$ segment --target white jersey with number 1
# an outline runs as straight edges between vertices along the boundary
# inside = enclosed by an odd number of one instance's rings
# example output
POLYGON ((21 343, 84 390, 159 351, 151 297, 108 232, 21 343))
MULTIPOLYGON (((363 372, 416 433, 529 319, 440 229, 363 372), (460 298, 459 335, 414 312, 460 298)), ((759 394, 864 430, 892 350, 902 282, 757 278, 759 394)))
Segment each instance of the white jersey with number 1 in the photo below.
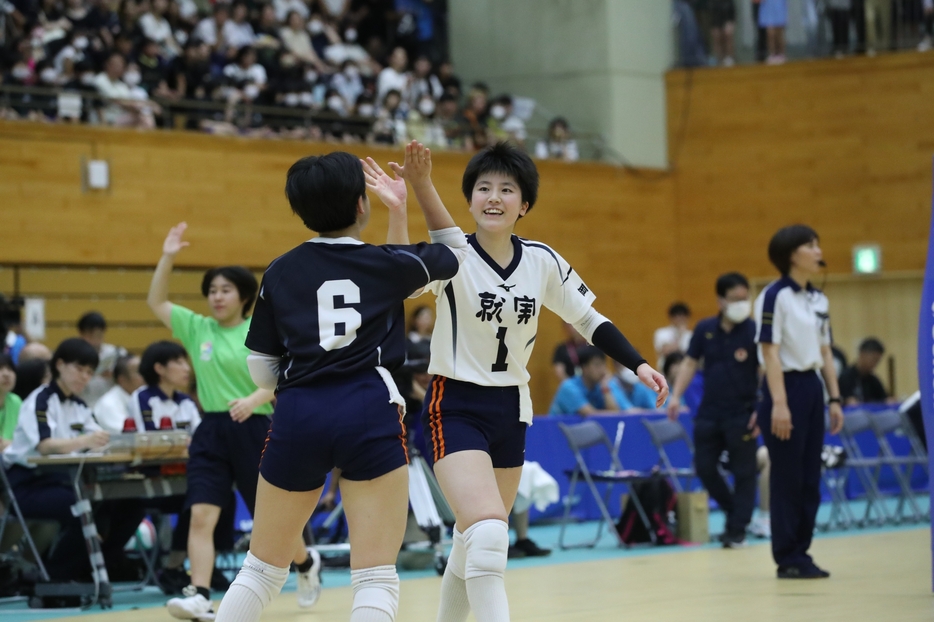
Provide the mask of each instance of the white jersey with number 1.
POLYGON ((535 342, 542 307, 546 307, 571 324, 580 321, 592 306, 595 296, 565 260, 545 244, 513 236, 514 258, 507 268, 500 267, 480 246, 473 234, 468 236, 467 256, 453 280, 431 282, 428 288, 437 296, 437 318, 431 341, 430 373, 483 386, 518 386, 520 390, 520 420, 531 424, 533 412, 528 386, 530 376, 526 368, 535 342))

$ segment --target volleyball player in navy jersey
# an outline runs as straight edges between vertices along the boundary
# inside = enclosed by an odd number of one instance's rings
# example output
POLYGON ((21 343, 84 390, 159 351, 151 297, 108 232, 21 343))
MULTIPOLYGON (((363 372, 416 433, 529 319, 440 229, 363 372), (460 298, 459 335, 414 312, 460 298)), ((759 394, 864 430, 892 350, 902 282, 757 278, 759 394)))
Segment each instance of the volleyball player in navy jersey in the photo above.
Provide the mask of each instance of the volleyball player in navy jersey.
MULTIPOLYGON (((286 192, 293 211, 319 236, 274 259, 265 272, 247 340, 251 375, 258 386, 278 389, 274 418, 262 458, 250 552, 218 611, 217 620, 224 622, 254 622, 286 580, 293 544, 317 504, 327 475, 335 467, 341 469, 341 492, 351 543, 352 622, 391 622, 397 613, 399 589, 395 561, 402 544, 408 509, 407 457, 403 422, 404 403, 389 373, 405 359, 405 321, 403 301, 435 279, 448 279, 455 275, 466 248, 464 237, 439 200, 423 205, 426 222, 436 237, 459 249, 440 244, 378 246, 362 243, 360 236, 370 217, 367 185, 390 206, 390 229, 394 236, 405 237, 405 181, 385 175, 372 161, 363 164, 350 154, 340 152, 298 160, 287 173, 286 192)), ((427 174, 423 160, 412 159, 410 146, 403 166, 394 168, 415 183, 427 174)))
MULTIPOLYGON (((535 340, 542 307, 550 308, 602 351, 635 372, 643 383, 658 393, 656 407, 664 403, 669 389, 663 375, 652 368, 612 323, 591 307, 595 296, 566 261, 546 245, 514 236, 515 223, 535 205, 539 181, 537 169, 527 154, 507 143, 499 143, 476 154, 465 169, 461 187, 478 231, 468 236, 467 257, 455 277, 428 286, 437 297, 437 319, 432 338, 429 372, 435 375, 426 397, 423 418, 432 440, 436 476, 456 516, 453 547, 443 579, 439 622, 464 621, 471 609, 479 622, 502 622, 510 619, 504 581, 509 538, 507 519, 515 499, 524 461, 526 429, 533 419, 526 366, 535 340)), ((420 204, 435 193, 429 178, 411 184, 420 204)))

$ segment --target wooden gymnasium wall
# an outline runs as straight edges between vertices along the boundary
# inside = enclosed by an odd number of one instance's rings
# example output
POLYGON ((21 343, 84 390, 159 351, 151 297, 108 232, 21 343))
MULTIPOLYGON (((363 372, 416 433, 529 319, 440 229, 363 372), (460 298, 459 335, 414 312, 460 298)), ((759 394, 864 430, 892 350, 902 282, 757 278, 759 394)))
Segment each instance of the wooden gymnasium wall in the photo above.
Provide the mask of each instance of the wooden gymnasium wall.
MULTIPOLYGON (((757 279, 773 273, 764 253, 769 236, 780 226, 797 221, 809 222, 820 232, 831 274, 849 274, 851 245, 870 240, 882 245, 885 271, 922 270, 930 215, 931 157, 934 152, 934 60, 928 55, 905 54, 866 59, 806 62, 779 67, 753 67, 719 71, 672 72, 668 78, 671 173, 631 172, 599 164, 539 163, 542 180, 540 201, 516 231, 552 245, 579 271, 598 296, 598 309, 616 321, 650 359, 652 330, 665 322, 665 308, 676 297, 690 302, 698 317, 714 312, 713 281, 721 271, 740 270, 757 279)), ((166 230, 178 221, 187 220, 191 245, 178 259, 185 268, 237 262, 257 268, 310 235, 290 213, 283 195, 284 172, 297 157, 339 149, 339 145, 250 140, 168 132, 143 133, 95 128, 0 122, 0 264, 72 264, 139 267, 154 265, 166 230), (111 187, 105 192, 82 192, 81 161, 100 158, 110 162, 111 187)), ((531 366, 536 411, 546 411, 556 385, 550 366, 551 350, 563 337, 558 319, 546 313, 531 366)), ((458 186, 467 155, 436 154, 434 179, 460 226, 472 229, 458 186)), ((388 220, 377 201, 365 240, 382 242, 388 220)), ((425 239, 426 232, 413 199, 409 210, 412 240, 425 239)), ((353 153, 374 155, 382 164, 401 152, 349 147, 353 153)), ((83 278, 75 269, 56 281, 65 291, 83 278)), ((910 344, 915 326, 905 324, 897 341, 910 344)), ((910 378, 899 382, 900 393, 916 382, 910 378)), ((73 303, 55 311, 78 313, 73 303)), ((134 307, 126 321, 141 321, 134 307)), ((143 343, 158 331, 133 337, 143 343)))
MULTIPOLYGON (((300 156, 335 150, 341 146, 234 139, 179 133, 142 133, 91 128, 2 123, 0 135, 0 264, 23 263, 151 266, 158 260, 164 235, 173 224, 185 219, 191 244, 178 258, 179 266, 207 266, 232 262, 261 268, 278 255, 312 235, 290 211, 283 193, 285 171, 300 156), (110 161, 111 189, 105 192, 81 192, 80 161, 94 158, 110 161)), ((670 183, 643 182, 609 166, 590 164, 572 166, 541 162, 541 199, 518 227, 519 234, 553 245, 579 271, 598 294, 602 312, 621 324, 642 350, 651 350, 651 332, 659 320, 657 312, 675 295, 670 183)), ((146 272, 128 271, 118 292, 129 301, 86 304, 126 310, 125 317, 110 317, 122 338, 137 349, 153 338, 168 336, 162 328, 139 325, 146 313, 142 295, 146 272)), ((68 334, 67 316, 80 314, 74 298, 97 287, 98 279, 74 269, 42 272, 41 290, 49 300, 50 319, 61 322, 53 336, 68 334), (63 294, 71 301, 66 304, 58 300, 63 294)), ((539 412, 546 412, 556 386, 550 366, 551 351, 563 336, 559 320, 548 312, 542 322, 532 366, 534 403, 539 412)), ((473 228, 459 184, 468 156, 461 154, 437 154, 433 176, 444 200, 465 231, 473 228)), ((385 241, 386 212, 377 199, 372 205, 372 220, 365 233, 367 242, 385 241)), ((412 241, 427 239, 427 232, 413 198, 409 207, 412 241)), ((373 155, 381 164, 401 156, 401 151, 354 148, 353 153, 373 155)), ((204 310, 197 296, 197 275, 181 276, 195 297, 182 302, 204 310)), ((409 307, 434 302, 427 296, 409 303, 409 307)))

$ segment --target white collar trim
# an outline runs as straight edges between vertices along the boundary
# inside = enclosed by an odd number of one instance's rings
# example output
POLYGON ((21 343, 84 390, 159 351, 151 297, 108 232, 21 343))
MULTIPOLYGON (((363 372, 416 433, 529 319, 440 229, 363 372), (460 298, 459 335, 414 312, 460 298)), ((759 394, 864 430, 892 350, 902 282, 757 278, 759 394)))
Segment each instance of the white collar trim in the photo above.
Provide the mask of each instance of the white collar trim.
POLYGON ((320 236, 307 241, 312 243, 333 244, 364 245, 363 241, 347 236, 336 238, 322 237, 320 236))

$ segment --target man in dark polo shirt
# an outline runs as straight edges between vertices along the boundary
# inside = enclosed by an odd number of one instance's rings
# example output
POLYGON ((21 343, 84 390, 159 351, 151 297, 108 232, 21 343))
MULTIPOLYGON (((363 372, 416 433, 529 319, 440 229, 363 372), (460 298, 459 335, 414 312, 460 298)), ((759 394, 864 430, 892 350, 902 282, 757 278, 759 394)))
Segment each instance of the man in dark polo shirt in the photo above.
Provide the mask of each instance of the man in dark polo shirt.
POLYGON ((757 478, 755 421, 752 417, 755 403, 758 380, 758 367, 755 339, 756 327, 750 317, 749 284, 743 275, 734 272, 722 275, 717 279, 716 290, 720 312, 717 316, 704 319, 696 325, 687 354, 676 378, 668 408, 668 417, 673 420, 678 416, 680 398, 696 371, 699 361, 704 361, 704 393, 694 418, 695 470, 708 492, 726 514, 726 531, 721 537, 724 548, 736 548, 745 544, 745 533, 754 509, 757 478), (732 493, 718 470, 720 457, 724 450, 729 454, 729 468, 734 477, 734 489, 732 493))

